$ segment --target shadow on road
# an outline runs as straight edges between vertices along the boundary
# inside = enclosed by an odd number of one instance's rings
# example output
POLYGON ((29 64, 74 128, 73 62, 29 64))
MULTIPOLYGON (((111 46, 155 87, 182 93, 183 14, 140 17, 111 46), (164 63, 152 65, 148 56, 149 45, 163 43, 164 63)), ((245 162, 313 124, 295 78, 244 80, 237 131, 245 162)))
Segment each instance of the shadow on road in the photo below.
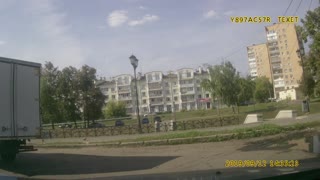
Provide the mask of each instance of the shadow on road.
MULTIPOLYGON (((286 151, 290 150, 288 149, 297 145, 296 143, 290 143, 290 141, 305 138, 309 138, 310 137, 317 132, 294 132, 296 133, 292 133, 284 135, 278 135, 274 137, 266 137, 266 138, 248 142, 242 147, 237 150, 245 151, 249 151, 266 150, 278 150, 286 151)), ((308 143, 306 139, 305 142, 308 143)))
POLYGON ((12 172, 29 176, 42 175, 63 175, 84 174, 103 173, 125 171, 129 171, 149 169, 157 166, 178 157, 174 156, 164 156, 166 157, 158 156, 159 157, 147 156, 143 157, 139 156, 126 157, 106 156, 82 155, 70 154, 55 153, 51 154, 29 153, 23 153, 19 154, 16 160, 13 164, 6 164, 0 160, 0 169, 12 172))

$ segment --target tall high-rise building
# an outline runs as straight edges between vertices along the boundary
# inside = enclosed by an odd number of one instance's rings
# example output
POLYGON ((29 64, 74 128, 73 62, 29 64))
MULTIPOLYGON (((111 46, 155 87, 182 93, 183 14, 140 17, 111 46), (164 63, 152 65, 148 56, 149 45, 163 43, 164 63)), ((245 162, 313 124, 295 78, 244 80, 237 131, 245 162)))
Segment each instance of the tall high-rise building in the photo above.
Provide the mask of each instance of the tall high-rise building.
POLYGON ((296 50, 300 49, 300 45, 294 23, 279 23, 264 27, 265 28, 267 39, 267 45, 268 49, 271 68, 271 74, 273 82, 274 88, 275 97, 278 98, 280 97, 280 93, 289 89, 294 89, 298 87, 301 79, 303 70, 300 64, 301 58, 297 55, 296 50))
POLYGON ((261 77, 264 76, 268 78, 271 82, 271 74, 269 58, 267 44, 265 43, 261 43, 263 44, 253 44, 252 46, 248 46, 247 49, 249 65, 250 76, 254 79, 257 77, 261 77))
POLYGON ((274 97, 278 99, 285 99, 289 97, 292 99, 297 99, 298 93, 297 89, 301 80, 303 71, 300 64, 301 58, 297 55, 296 50, 303 48, 302 42, 298 38, 295 26, 293 23, 279 23, 265 27, 267 42, 266 44, 261 44, 249 46, 247 48, 248 58, 250 70, 250 75, 254 78, 264 76, 268 77, 272 83, 274 92, 274 97))

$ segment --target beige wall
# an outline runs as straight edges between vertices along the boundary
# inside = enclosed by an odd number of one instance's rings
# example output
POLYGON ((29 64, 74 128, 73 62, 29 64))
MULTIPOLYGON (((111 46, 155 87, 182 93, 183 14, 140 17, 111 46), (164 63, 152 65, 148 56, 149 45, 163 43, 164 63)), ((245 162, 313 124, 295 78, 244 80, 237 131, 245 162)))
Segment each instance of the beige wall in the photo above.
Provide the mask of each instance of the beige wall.
MULTIPOLYGON (((259 44, 250 46, 247 47, 248 57, 249 59, 249 51, 252 51, 254 54, 255 61, 257 73, 257 77, 261 77, 264 76, 268 78, 271 82, 271 74, 269 58, 268 53, 267 45, 264 42, 263 44, 259 44)), ((250 63, 249 61, 249 65, 250 67, 250 63)), ((253 69, 255 68, 251 68, 249 69, 253 69)))
MULTIPOLYGON (((282 75, 278 76, 274 74, 274 71, 271 71, 273 79, 282 79, 283 85, 282 87, 276 87, 275 91, 278 98, 279 96, 278 92, 288 89, 294 88, 299 86, 299 81, 301 80, 302 72, 302 68, 299 63, 300 59, 297 55, 296 50, 299 49, 299 44, 298 39, 296 34, 295 25, 292 23, 280 23, 266 27, 266 33, 274 31, 276 35, 276 40, 268 40, 268 42, 274 41, 278 43, 277 46, 279 50, 279 56, 282 75), (282 88, 282 90, 279 89, 282 88)), ((269 55, 270 55, 271 65, 272 67, 272 58, 270 52, 270 46, 268 46, 269 55)))

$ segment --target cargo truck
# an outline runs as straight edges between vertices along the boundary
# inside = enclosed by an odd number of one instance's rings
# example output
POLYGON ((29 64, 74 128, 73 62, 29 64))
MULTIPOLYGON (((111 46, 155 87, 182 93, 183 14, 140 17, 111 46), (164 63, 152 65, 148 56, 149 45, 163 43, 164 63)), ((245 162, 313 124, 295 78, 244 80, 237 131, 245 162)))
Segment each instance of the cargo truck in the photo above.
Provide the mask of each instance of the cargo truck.
POLYGON ((40 115, 40 82, 41 64, 19 60, 0 57, 0 154, 3 161, 14 161, 18 152, 33 151, 37 150, 32 147, 27 145, 27 141, 39 136, 41 124, 40 115))

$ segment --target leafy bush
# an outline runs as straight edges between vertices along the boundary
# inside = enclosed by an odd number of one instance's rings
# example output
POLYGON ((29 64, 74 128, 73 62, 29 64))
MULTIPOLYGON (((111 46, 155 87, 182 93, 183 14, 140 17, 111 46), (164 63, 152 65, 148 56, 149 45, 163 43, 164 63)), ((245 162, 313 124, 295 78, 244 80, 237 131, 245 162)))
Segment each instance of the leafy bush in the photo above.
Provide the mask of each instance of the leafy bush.
POLYGON ((104 117, 107 118, 114 118, 125 117, 127 116, 126 111, 126 104, 122 102, 116 102, 113 101, 109 102, 103 111, 104 117))

